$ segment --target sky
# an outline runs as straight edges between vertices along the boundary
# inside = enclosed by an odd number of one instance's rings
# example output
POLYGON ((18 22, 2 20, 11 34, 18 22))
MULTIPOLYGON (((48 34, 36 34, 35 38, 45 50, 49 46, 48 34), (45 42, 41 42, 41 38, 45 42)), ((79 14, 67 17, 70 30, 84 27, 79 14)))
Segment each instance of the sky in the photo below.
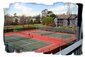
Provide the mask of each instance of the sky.
MULTIPOLYGON (((58 2, 60 3, 55 3, 52 5, 46 5, 33 3, 16 3, 10 4, 9 8, 5 8, 5 14, 12 15, 12 17, 15 12, 18 16, 24 15, 27 16, 35 16, 41 14, 41 11, 45 9, 49 9, 48 10, 53 12, 53 13, 58 15, 59 14, 63 14, 67 12, 68 8, 67 4, 66 3, 58 2)), ((70 12, 73 14, 77 14, 78 12, 78 6, 74 4, 70 4, 70 12)))

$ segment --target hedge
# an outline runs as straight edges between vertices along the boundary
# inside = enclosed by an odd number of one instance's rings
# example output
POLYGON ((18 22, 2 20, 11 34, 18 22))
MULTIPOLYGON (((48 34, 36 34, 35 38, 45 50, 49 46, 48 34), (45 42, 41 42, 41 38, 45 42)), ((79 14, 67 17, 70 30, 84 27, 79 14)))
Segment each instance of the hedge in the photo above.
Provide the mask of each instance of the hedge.
POLYGON ((12 26, 9 28, 10 27, 5 27, 4 30, 4 32, 13 32, 20 31, 24 30, 35 29, 35 27, 29 26, 23 26, 25 27, 21 26, 23 27, 19 26, 12 26))
POLYGON ((37 27, 37 29, 44 30, 52 31, 59 32, 70 33, 74 34, 72 33, 76 33, 77 29, 77 27, 37 27))
POLYGON ((56 31, 61 32, 72 33, 76 33, 77 29, 77 27, 56 27, 56 31))
POLYGON ((52 31, 61 32, 72 33, 76 33, 77 29, 77 27, 67 27, 69 26, 63 27, 54 27, 46 26, 39 24, 33 24, 35 25, 31 25, 27 26, 28 25, 22 26, 17 26, 19 25, 15 26, 6 26, 4 29, 5 32, 9 32, 18 31, 26 30, 35 29, 48 30, 52 31))

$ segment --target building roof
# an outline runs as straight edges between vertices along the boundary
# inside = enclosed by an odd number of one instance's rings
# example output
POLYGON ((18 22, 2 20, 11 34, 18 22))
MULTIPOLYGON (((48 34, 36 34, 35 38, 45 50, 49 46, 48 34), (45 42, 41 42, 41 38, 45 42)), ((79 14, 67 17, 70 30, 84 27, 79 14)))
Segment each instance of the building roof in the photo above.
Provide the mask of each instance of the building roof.
POLYGON ((77 18, 77 14, 73 14, 69 15, 61 14, 63 15, 57 15, 58 18, 65 19, 69 19, 67 18, 72 19, 76 19, 77 18))

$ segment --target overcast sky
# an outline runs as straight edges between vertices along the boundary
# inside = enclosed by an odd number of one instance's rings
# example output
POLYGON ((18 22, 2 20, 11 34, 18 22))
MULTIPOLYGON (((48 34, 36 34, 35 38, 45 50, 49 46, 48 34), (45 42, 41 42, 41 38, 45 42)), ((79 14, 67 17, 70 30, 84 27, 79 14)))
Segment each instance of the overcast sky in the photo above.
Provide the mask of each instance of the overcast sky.
MULTIPOLYGON (((22 15, 31 16, 35 16, 42 13, 40 12, 45 9, 51 10, 54 14, 62 14, 67 12, 68 8, 67 9, 67 4, 61 3, 56 3, 52 5, 45 5, 41 4, 29 3, 13 3, 12 5, 11 3, 8 9, 5 9, 5 14, 14 15, 12 14, 17 13, 17 15, 22 15)), ((78 6, 73 4, 70 5, 70 10, 72 14, 77 14, 78 12, 78 6)))

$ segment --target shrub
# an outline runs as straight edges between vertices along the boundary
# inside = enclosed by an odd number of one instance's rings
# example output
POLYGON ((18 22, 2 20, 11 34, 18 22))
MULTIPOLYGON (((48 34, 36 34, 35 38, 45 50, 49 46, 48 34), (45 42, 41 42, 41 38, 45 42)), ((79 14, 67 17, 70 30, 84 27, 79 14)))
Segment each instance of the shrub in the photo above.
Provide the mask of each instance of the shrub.
POLYGON ((56 27, 56 31, 61 32, 72 33, 76 33, 77 29, 77 27, 56 27))

